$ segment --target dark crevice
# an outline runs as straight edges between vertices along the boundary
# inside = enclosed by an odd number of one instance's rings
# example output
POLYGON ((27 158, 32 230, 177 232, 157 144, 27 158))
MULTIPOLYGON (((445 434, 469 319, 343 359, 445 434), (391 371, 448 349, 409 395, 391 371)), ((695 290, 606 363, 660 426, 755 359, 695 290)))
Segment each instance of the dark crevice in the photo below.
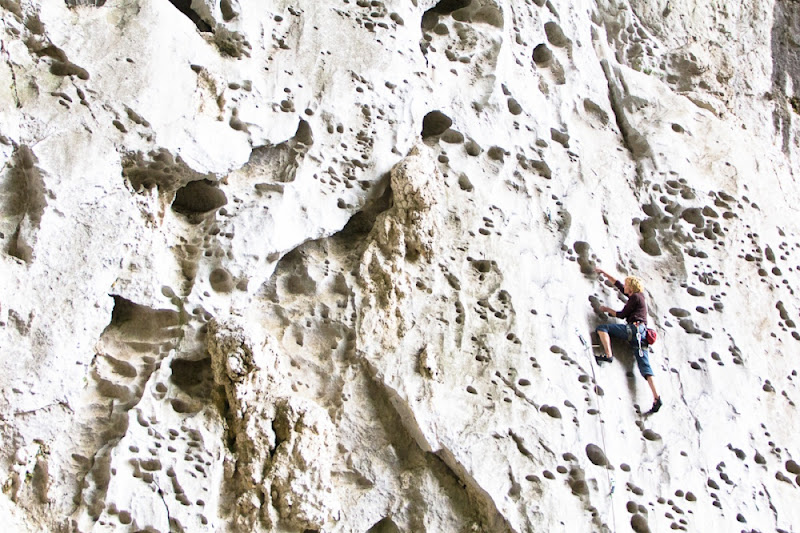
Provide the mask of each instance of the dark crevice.
POLYGON ((472 0, 442 0, 424 13, 421 19, 421 27, 423 34, 423 38, 420 43, 423 54, 427 54, 430 36, 428 32, 434 31, 437 26, 440 22, 440 17, 450 16, 453 12, 466 7, 472 3, 472 0))
POLYGON ((445 27, 449 16, 458 23, 483 23, 499 28, 503 28, 504 24, 503 14, 498 5, 492 2, 474 2, 470 0, 442 0, 425 12, 421 20, 421 28, 423 32, 423 40, 420 44, 424 53, 427 52, 428 46, 426 41, 430 40, 429 32, 444 34, 448 31, 445 27))
POLYGON ((393 194, 390 183, 389 175, 387 175, 379 181, 386 183, 383 193, 368 201, 361 210, 354 214, 342 229, 333 237, 349 240, 366 237, 372 229, 378 216, 392 207, 393 203, 393 194))
POLYGON ((472 0, 442 0, 424 13, 421 22, 421 27, 423 31, 431 31, 438 24, 440 16, 446 16, 452 14, 453 12, 468 6, 472 3, 472 0))
POLYGON ((191 20, 197 27, 200 32, 210 33, 212 30, 211 26, 202 19, 191 7, 191 0, 169 0, 177 9, 191 20))
POLYGON ((400 533, 400 529, 398 527, 391 518, 387 517, 381 520, 374 525, 369 529, 367 533, 400 533))
POLYGON ((210 356, 206 358, 194 361, 190 360, 177 359, 173 360, 170 366, 172 372, 171 381, 183 391, 194 398, 203 400, 210 398, 214 383, 210 356))
POLYGON ((606 77, 609 90, 609 100, 613 111, 625 145, 628 149, 632 156, 637 161, 647 157, 652 157, 652 150, 646 138, 637 130, 633 126, 630 122, 625 111, 623 94, 616 82, 616 77, 607 60, 601 60, 601 66, 606 77))
POLYGON ((469 6, 472 2, 472 0, 442 0, 436 4, 430 11, 440 14, 449 14, 459 9, 469 6))
POLYGON ((137 339, 142 338, 161 337, 161 331, 172 330, 180 324, 179 313, 171 310, 157 310, 134 303, 118 295, 111 295, 114 300, 111 321, 107 329, 111 328, 117 329, 128 337, 137 339))

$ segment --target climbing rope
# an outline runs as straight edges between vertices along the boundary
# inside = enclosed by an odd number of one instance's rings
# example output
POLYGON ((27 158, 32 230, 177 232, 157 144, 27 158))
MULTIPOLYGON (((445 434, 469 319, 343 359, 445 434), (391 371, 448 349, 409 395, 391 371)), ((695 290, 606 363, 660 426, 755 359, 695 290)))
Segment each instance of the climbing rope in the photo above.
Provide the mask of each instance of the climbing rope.
MULTIPOLYGON (((603 452, 607 459, 605 431, 604 427, 602 411, 601 398, 597 391, 597 383, 594 365, 592 361, 593 355, 591 352, 591 347, 586 341, 580 331, 576 328, 576 333, 580 340, 589 359, 590 366, 592 373, 592 381, 594 385, 594 391, 598 408, 598 415, 600 419, 600 426, 603 452)), ((610 487, 610 491, 608 495, 611 497, 611 504, 613 531, 616 531, 616 518, 613 497, 615 489, 615 481, 611 474, 607 464, 606 467, 607 480, 610 487)))

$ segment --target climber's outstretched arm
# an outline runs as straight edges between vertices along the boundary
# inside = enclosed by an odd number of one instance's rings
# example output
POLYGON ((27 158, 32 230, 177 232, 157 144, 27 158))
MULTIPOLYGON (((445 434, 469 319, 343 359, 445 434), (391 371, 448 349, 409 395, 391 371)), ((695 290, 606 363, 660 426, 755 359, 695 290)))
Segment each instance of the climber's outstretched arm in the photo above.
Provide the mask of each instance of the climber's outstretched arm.
POLYGON ((609 280, 611 284, 616 284, 617 279, 615 278, 610 274, 604 270, 598 267, 596 269, 595 267, 595 272, 603 275, 609 280))

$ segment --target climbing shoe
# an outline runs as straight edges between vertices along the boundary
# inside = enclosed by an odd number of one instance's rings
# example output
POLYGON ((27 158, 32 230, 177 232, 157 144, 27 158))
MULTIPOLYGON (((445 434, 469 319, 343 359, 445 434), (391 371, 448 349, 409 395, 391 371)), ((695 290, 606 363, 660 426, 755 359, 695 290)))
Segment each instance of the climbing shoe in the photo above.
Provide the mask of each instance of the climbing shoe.
POLYGON ((603 363, 610 363, 614 360, 612 359, 614 358, 603 355, 605 356, 595 356, 596 361, 598 364, 603 363))
POLYGON ((649 410, 647 414, 653 414, 659 411, 662 406, 662 401, 660 397, 658 397, 654 402, 650 410, 649 410))

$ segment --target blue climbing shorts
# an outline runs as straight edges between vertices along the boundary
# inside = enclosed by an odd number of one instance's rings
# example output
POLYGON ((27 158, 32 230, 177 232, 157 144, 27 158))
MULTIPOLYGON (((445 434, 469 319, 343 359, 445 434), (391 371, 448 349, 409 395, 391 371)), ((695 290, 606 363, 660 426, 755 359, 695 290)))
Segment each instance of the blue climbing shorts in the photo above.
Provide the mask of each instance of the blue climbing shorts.
POLYGON ((597 333, 601 331, 608 333, 610 337, 627 340, 635 356, 640 373, 645 379, 649 376, 653 376, 654 374, 649 362, 647 346, 644 341, 646 333, 646 326, 642 324, 638 325, 626 324, 602 324, 596 328, 597 333))

